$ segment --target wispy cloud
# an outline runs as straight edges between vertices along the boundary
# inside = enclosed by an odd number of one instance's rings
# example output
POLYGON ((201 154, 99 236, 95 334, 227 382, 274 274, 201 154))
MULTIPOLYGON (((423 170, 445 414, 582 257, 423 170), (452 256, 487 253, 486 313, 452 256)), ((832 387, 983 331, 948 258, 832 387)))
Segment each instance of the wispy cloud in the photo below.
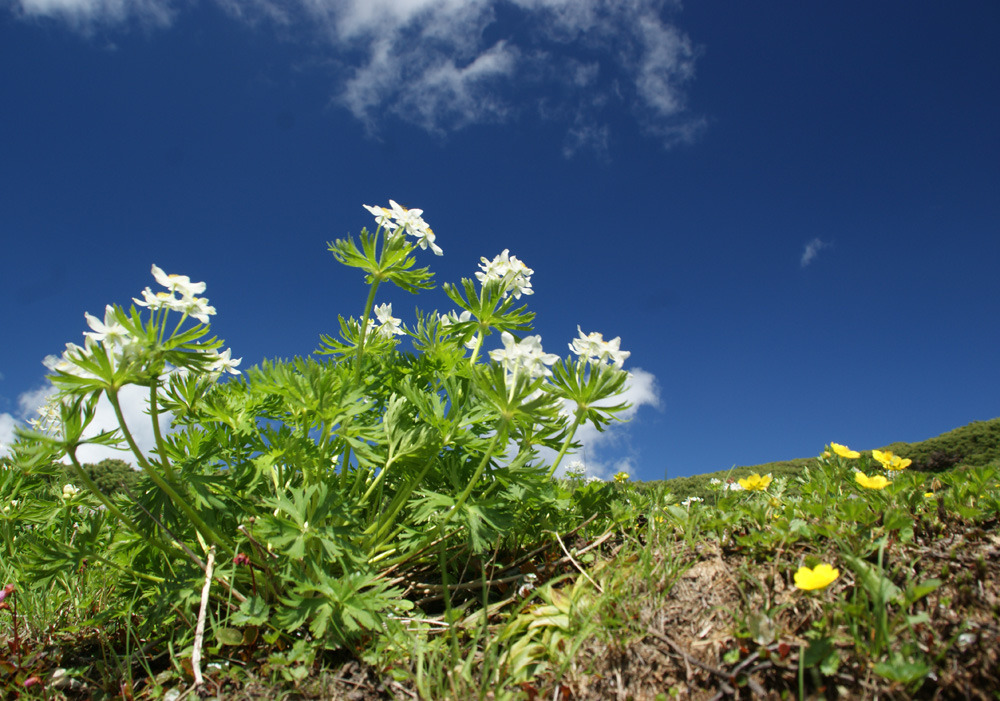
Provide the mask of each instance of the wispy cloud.
POLYGON ((830 242, 825 242, 818 238, 814 238, 806 244, 800 261, 800 266, 803 268, 809 265, 818 255, 821 250, 831 246, 830 242))
MULTIPOLYGON (((333 56, 332 101, 350 112, 375 134, 387 118, 408 121, 438 136, 471 125, 535 118, 559 120, 567 126, 563 153, 569 157, 585 149, 606 155, 611 134, 609 110, 625 110, 645 133, 652 135, 668 147, 695 138, 706 122, 687 111, 685 87, 694 77, 698 49, 671 17, 680 4, 668 0, 352 0, 211 0, 237 21, 279 29, 282 36, 313 47, 318 35, 333 56)), ((174 0, 7 0, 18 15, 56 18, 85 33, 126 30, 129 26, 168 27, 187 4, 174 0)))
POLYGON ((13 4, 17 12, 30 17, 51 17, 65 22, 76 30, 86 34, 91 34, 101 28, 115 27, 134 22, 147 27, 166 27, 171 25, 175 16, 174 3, 167 0, 14 0, 13 4))

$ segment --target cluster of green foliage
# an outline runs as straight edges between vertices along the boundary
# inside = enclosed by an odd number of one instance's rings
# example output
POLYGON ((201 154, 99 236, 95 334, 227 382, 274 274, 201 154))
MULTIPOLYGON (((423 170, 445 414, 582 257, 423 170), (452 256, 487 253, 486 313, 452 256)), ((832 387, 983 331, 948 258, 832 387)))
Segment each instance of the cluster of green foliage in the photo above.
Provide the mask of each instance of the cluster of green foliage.
MULTIPOLYGON (((81 466, 84 472, 91 478, 101 491, 107 494, 115 494, 119 492, 136 494, 140 492, 143 479, 143 474, 125 460, 109 458, 96 463, 82 463, 81 466)), ((76 475, 72 467, 67 465, 63 469, 62 484, 74 483, 76 475)))
MULTIPOLYGON (((481 275, 442 288, 457 310, 446 315, 419 312, 408 330, 386 304, 375 306, 378 289, 386 282, 413 293, 433 287, 431 271, 415 267, 417 246, 408 241, 404 229, 425 244, 434 234, 411 213, 399 208, 396 225, 386 226, 387 209, 378 211, 379 229, 329 244, 336 261, 363 272, 369 291, 360 317, 339 317, 339 335, 325 335, 313 355, 263 364, 223 383, 222 373, 238 374, 228 351, 210 333, 205 285, 153 268, 153 275, 168 292, 144 291, 143 309, 108 306, 103 322, 89 316, 85 347, 69 344, 50 377, 58 392, 42 410, 34 429, 21 431, 0 478, 2 566, 7 580, 46 594, 43 608, 79 607, 81 587, 100 589, 81 616, 98 617, 108 626, 126 626, 142 640, 164 639, 176 662, 195 659, 203 647, 199 629, 223 645, 246 636, 281 649, 351 650, 385 629, 434 591, 446 592, 433 600, 450 610, 449 586, 502 569, 498 556, 537 548, 549 532, 570 531, 590 508, 616 516, 607 484, 574 490, 551 477, 583 422, 602 429, 628 406, 612 402, 625 388, 624 354, 597 334, 581 338, 576 358, 545 354, 538 336, 526 336, 534 316, 520 300, 529 270, 505 253, 481 275), (145 388, 155 448, 147 454, 138 447, 119 396, 126 385, 145 388), (142 473, 113 462, 88 470, 77 457, 85 443, 129 449, 142 473), (103 400, 114 409, 119 426, 95 435, 88 431, 103 400), (486 353, 485 339, 500 333, 504 348, 486 353), (173 431, 161 432, 160 417, 170 414, 173 431), (558 455, 549 465, 539 458, 544 448, 558 455), (409 336, 411 351, 396 336, 409 336)), ((19 663, 16 674, 30 679, 32 669, 19 663)))

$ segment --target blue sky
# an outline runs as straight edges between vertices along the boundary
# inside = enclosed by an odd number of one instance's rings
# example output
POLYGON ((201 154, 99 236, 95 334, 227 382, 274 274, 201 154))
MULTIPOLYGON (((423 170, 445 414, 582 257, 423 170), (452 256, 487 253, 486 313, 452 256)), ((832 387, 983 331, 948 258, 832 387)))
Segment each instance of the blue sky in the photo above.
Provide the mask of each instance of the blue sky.
MULTIPOLYGON (((599 437, 587 434, 587 463, 598 473, 623 468, 646 480, 817 454, 831 439, 861 449, 924 438, 999 414, 1000 207, 1000 6, 991 1, 948 3, 694 2, 570 0, 0 0, 0 235, 3 241, 0 442, 45 392, 43 358, 82 338, 85 311, 98 315, 109 301, 124 304, 152 282, 150 264, 208 282, 206 295, 218 311, 212 329, 248 364, 310 352, 341 315, 360 315, 366 291, 358 275, 335 264, 325 245, 372 223, 361 205, 397 202, 422 209, 446 255, 425 257, 441 282, 472 276, 480 259, 508 249, 535 270, 531 302, 546 351, 564 354, 578 327, 621 338, 635 376, 633 420, 599 437)), ((440 290, 417 297, 387 291, 396 315, 410 321, 415 307, 450 309, 440 290)))

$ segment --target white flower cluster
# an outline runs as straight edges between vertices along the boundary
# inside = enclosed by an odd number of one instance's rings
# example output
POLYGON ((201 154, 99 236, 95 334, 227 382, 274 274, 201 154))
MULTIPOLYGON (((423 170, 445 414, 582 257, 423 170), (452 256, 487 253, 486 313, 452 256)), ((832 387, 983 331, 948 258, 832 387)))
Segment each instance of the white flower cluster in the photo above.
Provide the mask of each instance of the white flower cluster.
POLYGON ((366 205, 362 206, 375 216, 377 225, 393 235, 409 234, 415 237, 420 248, 425 250, 429 247, 437 255, 443 255, 443 251, 435 242, 436 237, 433 231, 422 217, 423 209, 406 209, 390 199, 390 208, 366 205))
POLYGON ((495 361, 501 362, 508 373, 515 374, 523 373, 532 378, 543 376, 551 376, 551 372, 545 365, 550 365, 560 359, 558 355, 544 353, 541 344, 541 335, 527 336, 518 343, 510 332, 504 331, 501 336, 505 348, 490 351, 490 357, 495 361))
POLYGON ((142 292, 143 300, 133 298, 136 304, 147 307, 151 310, 156 310, 162 308, 183 313, 196 319, 203 324, 209 324, 208 317, 216 314, 215 308, 208 305, 208 299, 196 297, 206 289, 206 282, 192 283, 188 276, 168 274, 154 264, 152 268, 152 273, 157 282, 169 291, 153 293, 148 286, 142 292), (179 293, 180 297, 174 295, 179 293))
MULTIPOLYGON (((89 361, 98 353, 104 353, 115 368, 127 356, 131 357, 142 351, 142 341, 132 336, 130 332, 121 322, 113 306, 107 305, 103 320, 87 313, 83 316, 91 330, 84 333, 85 343, 84 348, 70 342, 61 356, 47 356, 42 362, 52 371, 92 379, 95 375, 80 365, 89 361)), ((208 316, 216 313, 206 299, 195 297, 207 288, 204 282, 192 283, 187 276, 169 275, 154 264, 152 270, 153 277, 169 291, 153 293, 148 286, 143 292, 143 300, 133 299, 139 305, 153 310, 164 309, 180 312, 207 324, 208 316)), ((238 366, 242 359, 231 359, 231 349, 220 352, 213 350, 204 353, 211 362, 207 369, 210 374, 239 374, 238 366)), ((39 410, 41 418, 30 423, 38 430, 52 429, 59 419, 58 403, 51 402, 39 410)))
POLYGON ((374 308, 376 319, 379 324, 376 330, 377 333, 384 337, 388 338, 394 335, 406 335, 405 331, 401 326, 401 319, 392 316, 392 304, 380 304, 374 308))
POLYGON ((594 332, 586 335, 578 325, 579 338, 574 340, 569 346, 570 350, 588 362, 594 364, 609 362, 621 369, 625 360, 630 356, 630 352, 620 350, 620 336, 605 342, 601 333, 594 332))
POLYGON ((40 417, 28 419, 28 424, 36 431, 49 434, 54 434, 60 425, 61 419, 60 403, 52 397, 50 400, 38 408, 37 412, 40 417))
POLYGON ((483 286, 490 281, 506 281, 504 295, 511 293, 517 300, 523 295, 532 295, 530 277, 534 272, 515 256, 509 256, 509 249, 505 249, 491 261, 482 256, 480 267, 483 271, 475 273, 477 278, 483 286))
POLYGON ((701 497, 691 496, 681 502, 680 501, 681 506, 688 507, 695 503, 702 502, 704 501, 701 497))

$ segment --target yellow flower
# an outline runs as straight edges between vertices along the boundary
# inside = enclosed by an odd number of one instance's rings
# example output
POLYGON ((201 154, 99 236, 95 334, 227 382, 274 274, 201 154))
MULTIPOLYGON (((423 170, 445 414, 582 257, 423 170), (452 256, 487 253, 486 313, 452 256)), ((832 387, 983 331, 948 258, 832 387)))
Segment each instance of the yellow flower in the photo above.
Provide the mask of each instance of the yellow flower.
POLYGON ((834 453, 844 458, 855 459, 861 457, 859 452, 851 450, 846 446, 831 442, 830 446, 834 453))
POLYGON ((824 459, 828 459, 832 456, 830 452, 825 450, 820 457, 824 459))
POLYGON ((855 481, 860 485, 866 488, 880 490, 886 487, 889 482, 884 476, 878 475, 870 477, 860 472, 855 472, 855 481))
POLYGON ((762 476, 756 473, 744 479, 742 478, 737 481, 743 489, 750 491, 761 491, 766 490, 772 480, 772 476, 769 474, 762 477, 762 476))
POLYGON ((830 564, 822 563, 811 569, 803 566, 798 569, 794 576, 794 582, 796 587, 803 590, 812 590, 821 589, 826 587, 839 577, 839 570, 834 568, 830 564))
POLYGON ((927 492, 922 495, 926 498, 931 499, 935 498, 935 496, 934 492, 927 492))
POLYGON ((882 464, 885 469, 890 470, 902 470, 912 464, 912 459, 904 459, 899 456, 895 455, 890 451, 885 451, 873 450, 872 453, 873 458, 882 464))
POLYGON ((614 475, 614 481, 620 483, 627 482, 629 479, 629 474, 624 471, 620 471, 614 475))

